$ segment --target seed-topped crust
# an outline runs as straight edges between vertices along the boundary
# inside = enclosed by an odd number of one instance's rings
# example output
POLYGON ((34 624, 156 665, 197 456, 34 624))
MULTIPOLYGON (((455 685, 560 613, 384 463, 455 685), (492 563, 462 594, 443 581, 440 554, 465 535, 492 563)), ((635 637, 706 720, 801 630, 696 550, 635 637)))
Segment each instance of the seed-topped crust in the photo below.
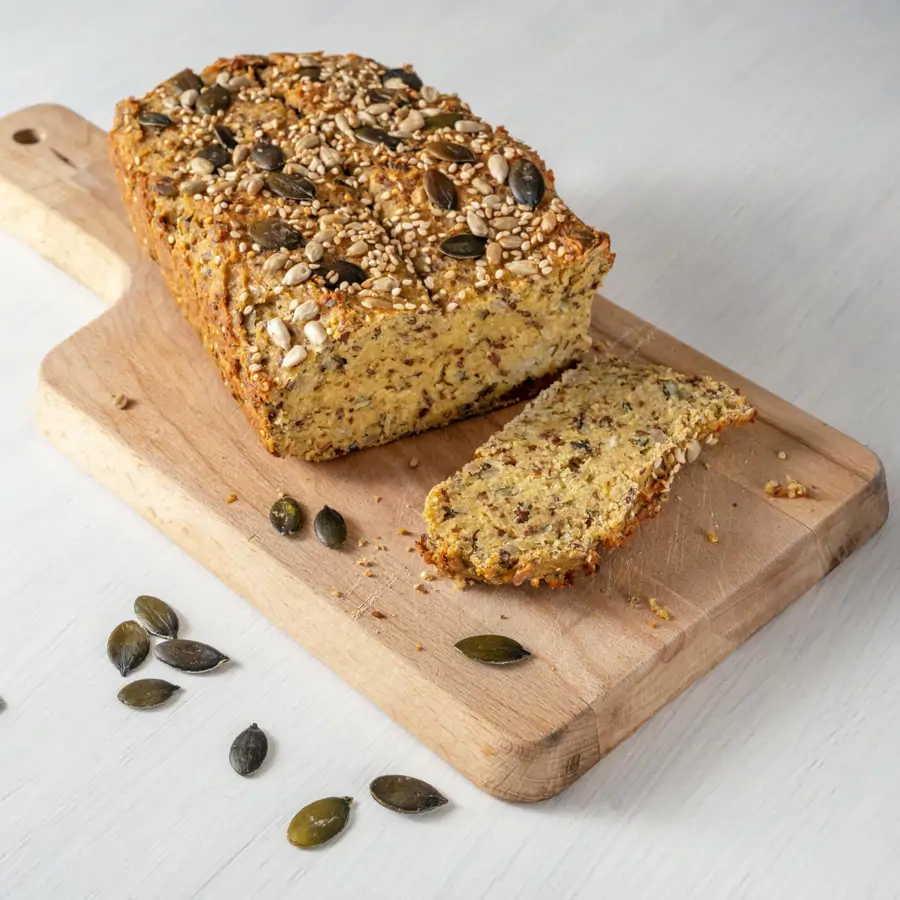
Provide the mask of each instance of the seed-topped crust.
POLYGON ((113 159, 135 229, 159 262, 173 292, 270 450, 319 460, 506 403, 516 388, 566 368, 584 349, 592 293, 613 262, 608 236, 584 226, 555 194, 553 175, 534 151, 475 116, 459 98, 424 85, 410 69, 393 70, 360 56, 313 53, 222 58, 200 75, 184 71, 143 97, 118 104, 111 140, 113 159))
POLYGON ((494 583, 566 585, 578 571, 594 572, 601 548, 621 547, 642 519, 657 514, 675 473, 700 455, 702 441, 712 441, 723 428, 751 421, 756 413, 736 391, 707 377, 690 377, 661 366, 633 366, 613 356, 591 358, 567 372, 475 452, 475 459, 430 492, 423 512, 428 531, 418 543, 425 559, 450 576, 462 576, 494 583))

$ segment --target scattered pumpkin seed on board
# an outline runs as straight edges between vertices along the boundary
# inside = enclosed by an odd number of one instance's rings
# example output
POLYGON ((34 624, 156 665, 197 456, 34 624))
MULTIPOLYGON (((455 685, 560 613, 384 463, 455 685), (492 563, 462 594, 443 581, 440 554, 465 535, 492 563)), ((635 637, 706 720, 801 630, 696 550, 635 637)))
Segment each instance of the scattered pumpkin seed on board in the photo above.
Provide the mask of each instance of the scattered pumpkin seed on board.
POLYGON ((402 775, 385 775, 375 778, 370 785, 370 793, 378 803, 395 812, 406 814, 416 814, 433 810, 447 804, 448 800, 441 792, 426 782, 414 777, 402 775))
POLYGON ((343 545, 347 536, 347 530, 345 520, 339 512, 326 505, 317 514, 314 521, 314 531, 319 541, 327 547, 336 549, 343 545))
POLYGON ((180 686, 172 684, 163 679, 140 679, 128 683, 119 691, 117 696, 120 702, 127 706, 137 709, 144 709, 153 708, 166 702, 177 692, 181 690, 180 686))
POLYGON ((211 671, 229 661, 229 657, 209 645, 197 641, 182 639, 171 639, 159 643, 154 649, 154 655, 163 663, 185 672, 196 673, 203 673, 211 671))
POLYGON ((177 615, 171 607, 159 598, 149 595, 139 595, 134 602, 134 612, 138 620, 150 633, 163 638, 173 638, 177 637, 179 622, 177 615))
POLYGON ((294 816, 287 829, 287 836, 290 843, 296 846, 307 849, 322 845, 336 837, 345 827, 348 821, 353 797, 328 797, 313 802, 304 807, 294 816))
POLYGON ((247 776, 257 771, 265 760, 268 752, 268 739, 266 733, 254 723, 236 737, 231 746, 229 756, 230 763, 235 772, 242 776, 247 776))
POLYGON ((515 640, 501 635, 478 635, 466 638, 456 643, 456 648, 468 658, 479 662, 496 665, 515 663, 529 658, 532 654, 515 640))
POLYGON ((280 534, 288 536, 295 534, 299 531, 302 524, 302 511, 298 502, 290 497, 282 497, 273 504, 270 511, 270 521, 272 525, 280 534))
POLYGON ((115 627, 109 636, 107 644, 107 656, 124 678, 145 660, 150 648, 149 638, 145 629, 136 621, 128 620, 115 627))

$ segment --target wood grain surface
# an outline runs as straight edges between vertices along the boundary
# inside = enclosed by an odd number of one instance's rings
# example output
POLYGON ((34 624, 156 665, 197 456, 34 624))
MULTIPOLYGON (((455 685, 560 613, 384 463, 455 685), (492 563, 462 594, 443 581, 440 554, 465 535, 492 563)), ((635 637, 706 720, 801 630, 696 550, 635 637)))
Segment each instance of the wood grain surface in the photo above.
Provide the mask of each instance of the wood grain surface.
MULTIPOLYGON (((895 518, 868 544, 651 719, 562 794, 541 804, 506 804, 479 790, 51 445, 34 426, 35 380, 45 354, 105 310, 97 296, 0 231, 1 307, 8 330, 0 360, 0 609, 0 897, 46 900, 218 900, 304 896, 349 898, 690 898, 896 898, 899 784, 891 775, 900 735, 900 565, 895 518), (122 680, 104 656, 106 636, 145 591, 165 597, 180 611, 186 634, 222 647, 235 663, 210 677, 181 678, 183 690, 168 707, 146 715, 126 710, 114 700, 122 680), (349 831, 322 853, 304 853, 286 843, 283 830, 302 804, 332 793, 356 797, 349 831), (391 770, 425 777, 449 795, 452 804, 425 822, 395 816, 367 799, 368 780, 391 770), (254 720, 272 737, 271 757, 254 779, 238 779, 226 760, 232 738, 254 720)), ((888 2, 602 2, 393 3, 275 1, 135 4, 49 2, 4 8, 0 116, 52 98, 106 129, 114 103, 189 65, 200 67, 219 55, 278 47, 361 51, 392 64, 411 61, 427 82, 458 92, 490 121, 502 122, 551 161, 562 193, 584 219, 611 232, 618 259, 606 288, 619 305, 875 449, 893 488, 900 473, 900 424, 895 413, 900 353, 900 224, 898 11, 888 2)), ((744 465, 729 440, 704 459, 744 465)), ((742 507, 719 530, 719 549, 740 556, 727 537, 742 507)), ((662 517, 641 540, 665 541, 668 521, 662 517)), ((139 674, 171 678, 173 673, 152 659, 139 674)))
POLYGON ((515 412, 516 407, 324 464, 275 459, 264 452, 176 307, 153 262, 131 252, 119 197, 106 166, 103 133, 63 107, 39 105, 0 121, 0 204, 17 234, 114 304, 112 309, 51 352, 42 367, 38 409, 39 426, 58 447, 479 786, 504 800, 535 801, 558 794, 656 711, 819 580, 880 528, 888 512, 882 464, 868 450, 602 299, 595 308, 595 337, 624 357, 660 361, 690 374, 709 374, 741 386, 759 412, 759 424, 730 433, 678 480, 661 520, 646 525, 626 551, 606 554, 598 578, 585 578, 566 591, 471 586, 463 591, 446 580, 421 581, 422 559, 409 551, 422 528, 420 513, 427 490, 469 460, 473 450, 515 412), (471 663, 453 648, 462 637, 488 632, 514 635, 535 654, 528 663, 500 671, 471 663), (348 545, 338 554, 317 543, 308 521, 326 503, 345 513, 351 525, 348 545), (268 509, 282 490, 302 501, 308 522, 297 538, 285 539, 268 527, 268 509), (792 500, 767 496, 762 487, 771 477, 785 483, 787 471, 810 487, 811 497, 792 500), (648 607, 651 596, 668 614, 662 619, 648 607), (120 392, 130 399, 124 410, 110 400, 120 392))

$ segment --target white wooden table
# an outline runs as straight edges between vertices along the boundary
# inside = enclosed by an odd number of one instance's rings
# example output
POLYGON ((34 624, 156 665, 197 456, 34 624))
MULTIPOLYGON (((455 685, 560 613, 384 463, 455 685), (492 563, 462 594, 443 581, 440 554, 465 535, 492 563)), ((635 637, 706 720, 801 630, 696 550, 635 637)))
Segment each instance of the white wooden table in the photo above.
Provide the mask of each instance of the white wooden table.
MULTIPOLYGON (((531 808, 504 804, 480 793, 42 441, 31 419, 31 399, 39 361, 49 349, 102 310, 100 301, 2 234, 0 307, 7 334, 0 360, 0 697, 0 896, 5 900, 227 900, 231 898, 668 898, 893 898, 898 896, 900 698, 900 574, 897 522, 557 799, 531 808), (198 683, 170 712, 126 716, 114 697, 122 682, 105 658, 105 638, 140 592, 169 598, 194 632, 231 653, 238 664, 198 683), (285 842, 285 824, 303 803, 334 792, 359 797, 349 833, 321 853, 303 853, 285 842), (444 789, 454 806, 425 821, 400 818, 366 800, 367 781, 385 770, 420 775, 444 789), (251 781, 237 778, 226 763, 230 739, 253 720, 267 728, 274 746, 267 768, 251 781)), ((118 2, 5 4, 0 114, 39 101, 60 101, 106 128, 116 99, 145 90, 185 65, 201 66, 222 54, 280 49, 354 50, 392 63, 413 62, 427 82, 459 91, 481 113, 536 146, 553 164, 562 194, 586 220, 611 232, 619 260, 605 290, 613 299, 875 448, 894 486, 900 479, 900 52, 900 9, 892 2, 685 3, 417 2, 118 2)), ((144 673, 165 675, 156 661, 144 673)))

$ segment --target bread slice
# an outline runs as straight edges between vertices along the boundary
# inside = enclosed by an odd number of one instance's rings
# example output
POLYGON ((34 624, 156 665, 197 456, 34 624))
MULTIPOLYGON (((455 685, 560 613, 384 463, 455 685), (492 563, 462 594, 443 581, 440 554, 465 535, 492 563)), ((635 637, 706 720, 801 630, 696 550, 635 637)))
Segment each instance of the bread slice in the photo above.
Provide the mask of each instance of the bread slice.
POLYGON ((495 583, 564 585, 580 570, 594 572, 601 548, 621 547, 642 518, 655 515, 673 477, 685 463, 697 459, 703 443, 725 428, 751 421, 756 413, 736 391, 707 377, 686 376, 665 367, 633 365, 611 355, 590 358, 565 374, 475 452, 475 459, 429 492, 423 512, 428 531, 418 542, 424 558, 445 574, 495 583))
POLYGON ((577 360, 585 352, 592 296, 614 259, 607 235, 585 226, 556 195, 552 172, 532 149, 481 120, 457 97, 425 85, 411 69, 392 69, 356 54, 242 56, 220 60, 198 75, 186 70, 139 98, 119 103, 111 136, 112 158, 133 228, 158 262, 170 289, 269 451, 322 460, 513 402, 577 360))

